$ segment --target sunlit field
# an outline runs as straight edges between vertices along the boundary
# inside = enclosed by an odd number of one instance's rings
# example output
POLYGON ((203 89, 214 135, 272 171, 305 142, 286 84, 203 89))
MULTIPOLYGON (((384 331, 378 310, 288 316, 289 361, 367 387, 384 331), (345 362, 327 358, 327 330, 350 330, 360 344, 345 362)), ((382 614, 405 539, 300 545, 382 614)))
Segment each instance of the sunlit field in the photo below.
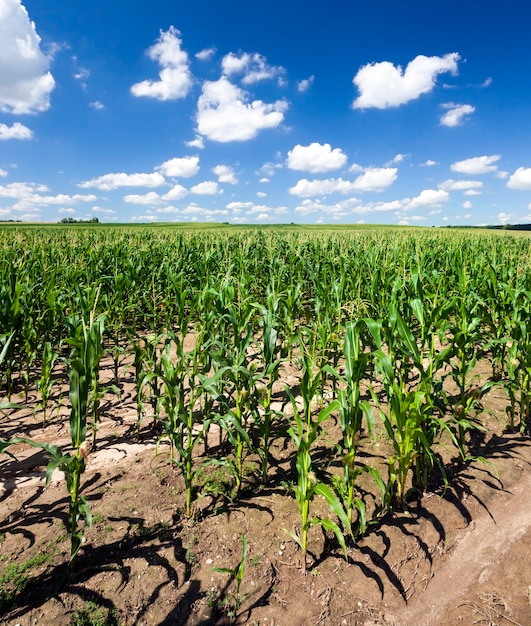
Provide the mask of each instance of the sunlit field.
MULTIPOLYGON (((490 467, 485 400, 494 389, 504 408, 497 416, 498 431, 527 435, 531 405, 531 247, 528 235, 501 231, 355 226, 287 226, 249 227, 218 224, 102 225, 8 225, 0 227, 0 328, 2 449, 15 455, 34 449, 46 458, 48 480, 56 468, 65 473, 64 530, 69 541, 64 563, 71 571, 84 565, 84 539, 92 526, 95 500, 82 488, 92 453, 107 444, 100 434, 102 420, 115 419, 127 401, 133 416, 123 437, 133 443, 148 433, 155 445, 156 467, 162 458, 179 482, 173 499, 180 517, 191 525, 282 486, 294 507, 278 541, 293 542, 302 575, 313 568, 311 542, 320 529, 329 539, 325 547, 348 559, 351 550, 362 538, 434 492, 443 496, 455 476, 472 462, 490 467), (67 424, 68 441, 57 441, 47 425, 67 424), (46 440, 34 436, 32 423, 40 427, 46 440), (18 416, 28 415, 25 428, 18 416)), ((246 597, 239 592, 246 559, 246 537, 242 536, 241 570, 220 569, 232 575, 236 585, 229 605, 235 620, 246 597)), ((17 605, 13 589, 2 601, 5 610, 17 605)))

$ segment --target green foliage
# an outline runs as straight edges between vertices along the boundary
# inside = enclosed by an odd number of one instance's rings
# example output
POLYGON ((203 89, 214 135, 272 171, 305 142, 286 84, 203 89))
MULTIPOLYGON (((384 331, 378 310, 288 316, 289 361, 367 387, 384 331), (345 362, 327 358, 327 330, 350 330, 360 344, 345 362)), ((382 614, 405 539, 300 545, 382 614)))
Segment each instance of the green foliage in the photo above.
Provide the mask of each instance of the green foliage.
MULTIPOLYGON (((437 230, 353 228, 307 229, 292 226, 251 229, 215 226, 93 227, 16 227, 0 229, 0 376, 3 398, 38 389, 45 421, 54 409, 53 380, 63 362, 69 379, 71 449, 21 438, 0 442, 0 452, 23 441, 43 450, 49 457, 47 479, 56 467, 66 472, 70 501, 69 527, 72 559, 82 543, 82 524, 90 525, 90 511, 80 485, 89 449, 87 437, 96 442, 104 394, 124 384, 130 367, 135 381, 138 435, 147 413, 152 414, 155 436, 170 443, 172 461, 183 475, 186 513, 191 516, 196 495, 217 494, 229 505, 249 486, 251 463, 258 463, 261 484, 293 480, 301 526, 288 529, 306 557, 308 533, 314 524, 333 534, 345 553, 350 536, 363 534, 381 513, 405 504, 411 488, 420 497, 440 475, 447 481, 444 458, 466 462, 482 457, 476 431, 483 429, 482 399, 496 383, 507 391, 507 426, 528 433, 531 413, 531 243, 527 237, 437 230), (378 415, 384 445, 392 448, 381 476, 364 455, 378 415), (296 479, 272 465, 276 446, 287 447, 288 438, 294 443, 296 479), (106 387, 100 381, 101 362, 106 357, 114 385, 106 387), (490 362, 493 375, 476 382, 476 365, 490 362), (313 513, 316 496, 324 500, 330 514, 317 518, 313 513), (336 423, 341 432, 333 442, 329 435, 336 423), (337 467, 341 473, 332 479, 329 467, 337 467), (364 490, 371 483, 370 503, 364 490)), ((16 405, 3 401, 6 428, 16 405)))
POLYGON ((116 609, 112 608, 106 608, 99 606, 96 602, 89 601, 81 608, 77 610, 69 622, 69 626, 120 626, 116 609))
POLYGON ((247 596, 247 594, 241 594, 240 590, 242 581, 244 576, 247 559, 248 547, 248 542, 245 536, 241 534, 242 546, 242 553, 240 561, 236 568, 213 568, 213 571, 217 572, 230 574, 232 580, 235 588, 233 592, 226 594, 222 602, 222 605, 229 619, 230 623, 234 623, 237 618, 239 609, 241 605, 247 596))

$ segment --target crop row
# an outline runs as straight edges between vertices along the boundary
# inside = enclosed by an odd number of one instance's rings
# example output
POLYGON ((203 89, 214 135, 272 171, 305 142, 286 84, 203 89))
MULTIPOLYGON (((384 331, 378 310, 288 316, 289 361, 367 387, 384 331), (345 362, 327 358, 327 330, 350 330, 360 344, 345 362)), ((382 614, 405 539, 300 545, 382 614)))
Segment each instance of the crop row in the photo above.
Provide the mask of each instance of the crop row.
POLYGON ((301 547, 305 567, 308 532, 316 523, 334 534, 343 549, 385 513, 404 506, 412 491, 421 496, 435 479, 447 482, 447 461, 440 452, 441 441, 455 452, 448 457, 462 464, 480 456, 470 435, 481 428, 481 399, 496 384, 507 392, 507 428, 527 430, 531 397, 531 273, 528 238, 430 231, 366 232, 310 234, 273 231, 182 233, 151 230, 16 230, 0 232, 0 351, 3 394, 9 402, 13 391, 37 389, 43 421, 49 414, 49 401, 58 368, 69 378, 71 448, 61 450, 51 442, 36 442, 9 430, 9 412, 17 410, 5 403, 2 448, 22 442, 44 449, 50 457, 49 474, 58 466, 66 473, 70 502, 69 526, 73 560, 82 541, 81 519, 90 524, 90 508, 79 492, 91 440, 96 444, 102 395, 110 389, 119 394, 124 367, 134 368, 138 430, 150 413, 162 440, 168 441, 172 462, 181 469, 185 495, 184 513, 193 515, 198 473, 205 463, 222 465, 232 478, 227 498, 237 499, 245 483, 246 458, 259 458, 258 481, 267 485, 271 471, 271 449, 277 437, 288 437, 296 451, 294 493, 301 514, 297 527, 286 530, 301 547), (383 428, 390 451, 384 471, 359 454, 360 437, 383 428), (342 472, 332 477, 316 452, 332 420, 340 424, 338 439, 327 446, 342 472), (358 485, 361 474, 371 477, 379 495, 377 504, 369 508, 358 485), (215 458, 205 452, 208 434, 218 428, 222 444, 215 458), (100 367, 105 356, 113 362, 113 381, 107 386, 100 382, 100 367), (478 361, 490 363, 491 374, 478 385, 473 373, 478 361), (323 496, 330 514, 315 516, 311 506, 316 496, 323 496), (284 374, 287 368, 298 370, 298 388, 285 385, 284 374))

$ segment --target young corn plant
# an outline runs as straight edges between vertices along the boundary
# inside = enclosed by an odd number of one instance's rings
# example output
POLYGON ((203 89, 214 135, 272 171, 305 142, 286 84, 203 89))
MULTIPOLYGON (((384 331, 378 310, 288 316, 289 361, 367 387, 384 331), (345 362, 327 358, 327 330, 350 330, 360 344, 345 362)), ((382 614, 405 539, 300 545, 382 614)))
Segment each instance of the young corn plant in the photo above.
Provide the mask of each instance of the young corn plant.
POLYGON ((509 416, 509 428, 514 431, 516 427, 517 406, 520 421, 519 429, 522 434, 529 428, 531 416, 531 307, 529 303, 530 293, 526 290, 517 290, 514 295, 513 321, 511 325, 510 344, 506 366, 508 379, 505 385, 510 399, 509 416))
POLYGON ((339 525, 328 517, 311 517, 310 506, 316 495, 324 497, 330 509, 337 517, 348 535, 352 535, 350 520, 341 503, 328 485, 318 481, 312 462, 312 449, 317 439, 322 433, 323 424, 330 416, 332 412, 339 409, 339 401, 334 401, 320 411, 316 417, 313 416, 312 404, 320 384, 320 370, 314 375, 313 364, 307 353, 303 350, 303 376, 301 382, 301 392, 303 403, 302 415, 296 399, 288 388, 286 390, 290 398, 293 414, 294 425, 290 427, 288 431, 297 449, 296 461, 297 479, 295 494, 301 518, 300 532, 295 532, 284 529, 287 534, 298 544, 302 552, 302 570, 305 575, 307 567, 308 531, 313 525, 320 525, 326 530, 334 533, 347 559, 347 550, 345 536, 339 525))
MULTIPOLYGON (((435 373, 431 361, 425 367, 423 356, 419 349, 416 338, 411 329, 413 320, 407 323, 398 312, 395 321, 396 333, 392 350, 384 351, 377 325, 371 323, 370 328, 378 348, 373 353, 376 373, 380 375, 386 396, 387 410, 383 411, 375 392, 371 391, 393 449, 393 453, 389 459, 389 481, 385 504, 391 508, 394 499, 403 508, 408 497, 407 484, 410 471, 414 472, 413 489, 426 489, 429 476, 435 464, 440 466, 444 476, 444 470, 435 453, 433 446, 438 435, 445 429, 452 436, 451 430, 438 414, 438 408, 433 401, 436 396, 433 377, 435 373), (410 371, 417 370, 417 386, 411 380, 402 378, 405 370, 410 371), (405 365, 398 373, 389 355, 390 352, 405 365)), ((422 327, 425 321, 421 304, 418 300, 413 306, 422 327)))
POLYGON ((241 534, 242 546, 242 555, 239 563, 236 568, 212 568, 214 572, 224 573, 228 573, 231 577, 235 584, 235 591, 225 597, 223 603, 229 619, 229 623, 233 624, 236 620, 238 616, 238 611, 248 594, 241 594, 240 590, 245 571, 248 549, 248 542, 245 536, 241 534))
POLYGON ((68 493, 70 497, 67 530, 71 540, 70 565, 72 565, 82 543, 84 530, 78 526, 82 519, 88 529, 92 526, 92 518, 89 504, 85 496, 80 496, 81 477, 85 470, 87 460, 90 450, 90 443, 87 439, 87 423, 89 416, 90 397, 94 371, 98 368, 101 351, 101 344, 104 325, 104 315, 94 318, 92 312, 88 323, 76 316, 67 319, 69 334, 66 340, 73 348, 67 364, 70 385, 69 394, 71 407, 70 420, 70 434, 73 453, 64 453, 58 446, 45 442, 37 442, 27 438, 13 438, 10 443, 25 443, 45 451, 50 459, 46 471, 46 485, 48 485, 54 470, 58 469, 65 473, 68 493))
POLYGON ((164 416, 160 420, 165 432, 158 441, 166 438, 170 441, 171 451, 171 459, 182 471, 186 494, 185 512, 187 517, 192 516, 193 492, 193 483, 196 472, 194 461, 194 451, 209 429, 211 418, 205 417, 199 425, 194 418, 194 414, 200 402, 201 397, 214 382, 202 373, 202 355, 209 347, 204 344, 202 336, 197 336, 194 348, 186 353, 182 348, 182 340, 173 334, 172 341, 167 343, 161 357, 161 370, 162 390, 161 405, 164 410, 164 416), (176 348, 174 355, 171 350, 172 343, 176 348))
POLYGON ((265 387, 259 396, 263 410, 263 415, 258 415, 258 426, 261 438, 261 445, 260 450, 262 483, 266 484, 268 480, 268 473, 270 457, 271 431, 273 420, 279 414, 271 409, 274 384, 278 381, 280 374, 280 368, 288 352, 278 343, 278 337, 276 313, 278 308, 279 298, 270 294, 268 298, 268 306, 256 305, 261 314, 262 328, 262 360, 263 364, 262 379, 265 379, 265 387))
POLYGON ((371 354, 365 348, 363 333, 366 321, 348 322, 345 328, 343 351, 344 359, 343 374, 330 367, 329 371, 341 385, 338 394, 340 423, 342 434, 341 446, 343 467, 343 483, 335 489, 341 497, 350 523, 354 522, 354 511, 358 511, 358 525, 359 533, 363 535, 366 531, 367 526, 365 501, 361 498, 356 496, 356 482, 359 476, 365 472, 370 473, 379 487, 383 497, 385 493, 385 486, 377 470, 366 464, 361 464, 357 456, 359 439, 363 429, 364 415, 368 433, 374 433, 374 423, 372 407, 368 401, 361 399, 362 395, 361 390, 362 381, 367 379, 369 374, 368 370, 371 354))
POLYGON ((226 460, 234 479, 234 494, 238 494, 242 485, 244 452, 253 448, 249 432, 249 423, 257 420, 256 384, 260 376, 257 370, 257 364, 250 360, 249 351, 253 343, 255 326, 253 318, 256 312, 255 307, 248 301, 238 303, 227 298, 231 293, 234 298, 234 289, 232 285, 224 285, 219 295, 220 299, 219 305, 224 312, 220 321, 221 325, 213 354, 217 367, 217 376, 220 377, 222 394, 220 392, 224 413, 217 420, 233 448, 234 462, 226 460))
POLYGON ((46 424, 47 420, 47 414, 49 399, 51 394, 53 383, 52 373, 56 362, 60 352, 54 350, 50 341, 45 341, 42 354, 42 360, 41 373, 36 385, 41 397, 40 402, 43 418, 43 424, 46 424))
POLYGON ((466 440, 466 434, 473 430, 484 430, 475 413, 482 395, 494 385, 493 381, 488 381, 479 388, 474 388, 471 383, 472 379, 472 371, 478 361, 479 349, 483 336, 482 321, 478 314, 479 300, 473 296, 467 296, 471 289, 470 282, 465 269, 461 267, 459 271, 459 287, 461 294, 449 326, 453 350, 450 362, 451 375, 458 388, 458 395, 457 402, 454 408, 454 416, 449 425, 455 436, 462 461, 474 458, 469 453, 466 440))

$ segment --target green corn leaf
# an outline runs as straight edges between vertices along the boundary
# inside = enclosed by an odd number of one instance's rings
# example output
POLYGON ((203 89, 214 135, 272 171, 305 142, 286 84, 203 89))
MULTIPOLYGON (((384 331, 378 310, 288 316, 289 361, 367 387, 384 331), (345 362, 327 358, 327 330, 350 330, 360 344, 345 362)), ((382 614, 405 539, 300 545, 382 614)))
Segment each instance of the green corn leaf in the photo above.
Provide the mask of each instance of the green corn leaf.
POLYGON ((323 483, 318 483, 315 487, 315 493, 324 497, 331 511, 338 517, 348 534, 352 535, 352 528, 346 512, 338 498, 329 486, 323 483))

